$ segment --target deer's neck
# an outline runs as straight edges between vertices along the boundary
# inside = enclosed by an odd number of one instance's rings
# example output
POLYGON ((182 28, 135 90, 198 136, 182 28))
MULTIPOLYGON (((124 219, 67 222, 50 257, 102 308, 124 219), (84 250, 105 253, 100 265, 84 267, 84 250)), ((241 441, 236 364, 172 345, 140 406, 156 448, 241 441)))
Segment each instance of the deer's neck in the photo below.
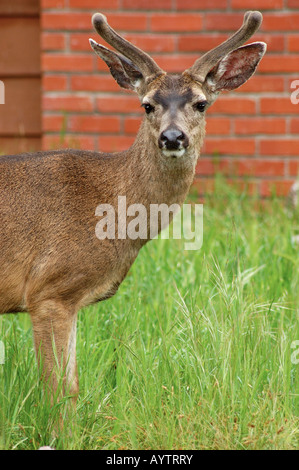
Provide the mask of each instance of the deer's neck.
POLYGON ((194 176, 197 156, 192 157, 171 158, 163 157, 158 147, 151 138, 146 128, 147 123, 144 119, 133 145, 128 151, 128 162, 130 162, 131 184, 130 198, 135 199, 134 203, 141 203, 145 205, 154 204, 171 204, 176 203, 181 205, 184 201, 192 183, 194 176))

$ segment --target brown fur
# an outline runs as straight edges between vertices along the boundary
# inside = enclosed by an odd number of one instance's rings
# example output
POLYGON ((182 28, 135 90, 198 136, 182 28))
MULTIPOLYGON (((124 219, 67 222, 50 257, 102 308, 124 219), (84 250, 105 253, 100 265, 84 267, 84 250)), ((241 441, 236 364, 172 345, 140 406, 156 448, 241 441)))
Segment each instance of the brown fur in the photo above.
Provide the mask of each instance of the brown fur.
MULTIPOLYGON (((156 110, 145 116, 133 146, 125 152, 109 154, 75 150, 62 150, 0 157, 0 215, 1 219, 0 238, 0 313, 19 312, 29 312, 32 320, 36 352, 42 359, 46 378, 55 370, 54 345, 58 359, 66 369, 65 381, 74 397, 78 392, 78 381, 76 369, 75 346, 76 315, 79 309, 94 302, 108 298, 116 292, 141 248, 149 239, 129 239, 99 240, 94 233, 98 219, 94 213, 98 205, 109 203, 117 210, 118 196, 126 196, 128 206, 134 203, 143 204, 149 213, 150 204, 182 204, 193 180, 195 167, 205 135, 205 116, 195 108, 198 101, 207 100, 207 105, 211 105, 217 96, 208 82, 201 84, 187 71, 180 75, 171 76, 162 71, 153 76, 143 76, 129 60, 125 61, 106 49, 104 60, 111 61, 110 68, 117 67, 116 79, 125 86, 136 90, 142 102, 150 102, 156 110), (169 126, 180 128, 188 137, 188 146, 183 157, 165 156, 159 147, 159 136, 169 126)), ((58 382, 55 372, 51 379, 54 390, 58 382)), ((146 59, 149 68, 151 59, 146 59)))

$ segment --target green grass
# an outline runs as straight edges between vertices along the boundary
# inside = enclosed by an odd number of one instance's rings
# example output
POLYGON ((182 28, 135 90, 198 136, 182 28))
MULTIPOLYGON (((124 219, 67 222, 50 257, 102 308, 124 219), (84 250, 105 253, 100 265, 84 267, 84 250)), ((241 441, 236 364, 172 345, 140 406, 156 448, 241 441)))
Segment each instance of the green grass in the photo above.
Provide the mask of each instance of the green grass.
POLYGON ((2 424, 0 435, 0 449, 35 449, 42 445, 50 445, 58 449, 295 449, 298 445, 298 380, 299 364, 292 362, 292 343, 299 339, 298 317, 299 307, 299 245, 292 245, 292 236, 299 231, 298 214, 287 212, 282 201, 275 199, 263 205, 228 187, 219 179, 215 196, 206 199, 204 206, 204 246, 198 251, 184 251, 184 240, 154 240, 143 249, 115 298, 80 311, 77 336, 77 351, 80 385, 80 394, 75 415, 67 413, 64 400, 53 409, 43 397, 34 356, 30 321, 27 315, 5 315, 0 318, 0 339, 4 342, 6 355, 4 366, 0 364, 0 417, 2 424), (53 428, 60 414, 64 415, 64 428, 53 434, 53 428))

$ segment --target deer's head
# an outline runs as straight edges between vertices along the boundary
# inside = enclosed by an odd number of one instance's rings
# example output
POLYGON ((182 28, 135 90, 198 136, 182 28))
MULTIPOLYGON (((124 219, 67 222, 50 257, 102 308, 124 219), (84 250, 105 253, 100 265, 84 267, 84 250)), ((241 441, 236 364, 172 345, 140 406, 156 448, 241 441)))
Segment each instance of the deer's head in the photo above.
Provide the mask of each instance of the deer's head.
POLYGON ((120 86, 126 89, 134 90, 138 95, 146 114, 145 118, 148 132, 162 158, 169 160, 183 158, 196 159, 203 140, 205 125, 205 111, 215 100, 220 92, 224 90, 232 90, 240 86, 250 78, 266 50, 266 44, 262 42, 255 42, 245 46, 243 45, 254 33, 259 27, 262 21, 261 13, 254 11, 245 13, 243 24, 237 32, 224 42, 195 61, 194 65, 179 75, 173 75, 165 73, 148 54, 136 47, 116 33, 108 24, 105 16, 99 13, 93 16, 92 21, 95 29, 117 52, 112 51, 90 39, 90 43, 93 49, 108 65, 112 75, 120 86))

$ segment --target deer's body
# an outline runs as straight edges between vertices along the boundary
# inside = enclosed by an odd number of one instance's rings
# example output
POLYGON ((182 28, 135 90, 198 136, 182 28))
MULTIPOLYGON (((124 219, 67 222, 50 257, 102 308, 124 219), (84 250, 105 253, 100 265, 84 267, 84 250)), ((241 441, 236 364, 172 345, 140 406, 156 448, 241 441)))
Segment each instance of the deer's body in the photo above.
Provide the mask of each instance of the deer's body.
POLYGON ((98 240, 95 236, 96 217, 95 210, 98 204, 117 199, 117 193, 120 188, 126 160, 118 157, 74 150, 65 151, 15 156, 0 159, 0 210, 2 225, 0 236, 1 249, 0 256, 1 269, 0 280, 0 313, 11 312, 30 311, 32 306, 43 300, 50 299, 68 303, 72 308, 81 307, 108 295, 120 281, 129 262, 118 258, 118 250, 113 240, 98 240), (115 180, 107 184, 107 162, 112 167, 115 180), (14 212, 14 221, 9 220, 9 215, 14 212), (12 239, 11 233, 16 234, 12 239), (22 257, 18 256, 21 250, 22 257))
MULTIPOLYGON (((99 240, 95 233, 97 219, 95 211, 100 204, 109 204, 115 209, 117 225, 118 196, 126 196, 127 205, 143 204, 149 216, 151 204, 182 204, 192 183, 196 164, 204 138, 205 130, 204 109, 213 103, 221 89, 231 89, 243 83, 253 72, 264 52, 265 46, 257 43, 234 50, 229 54, 219 46, 211 60, 206 56, 181 75, 168 76, 145 54, 119 37, 107 24, 103 16, 98 14, 94 18, 94 24, 99 33, 126 57, 117 54, 92 41, 91 46, 108 64, 114 77, 122 87, 136 90, 147 114, 144 118, 133 146, 125 152, 110 154, 73 150, 65 150, 0 157, 0 267, 0 313, 29 312, 32 320, 37 355, 41 354, 46 376, 51 376, 54 389, 58 380, 54 371, 53 344, 66 369, 66 382, 75 396, 78 390, 75 354, 76 315, 80 308, 114 295, 135 259, 140 249, 150 238, 150 221, 147 221, 148 237, 133 239, 129 237, 99 240)), ((243 31, 236 33, 235 43, 239 46, 261 21, 257 13, 245 16, 243 31)))

